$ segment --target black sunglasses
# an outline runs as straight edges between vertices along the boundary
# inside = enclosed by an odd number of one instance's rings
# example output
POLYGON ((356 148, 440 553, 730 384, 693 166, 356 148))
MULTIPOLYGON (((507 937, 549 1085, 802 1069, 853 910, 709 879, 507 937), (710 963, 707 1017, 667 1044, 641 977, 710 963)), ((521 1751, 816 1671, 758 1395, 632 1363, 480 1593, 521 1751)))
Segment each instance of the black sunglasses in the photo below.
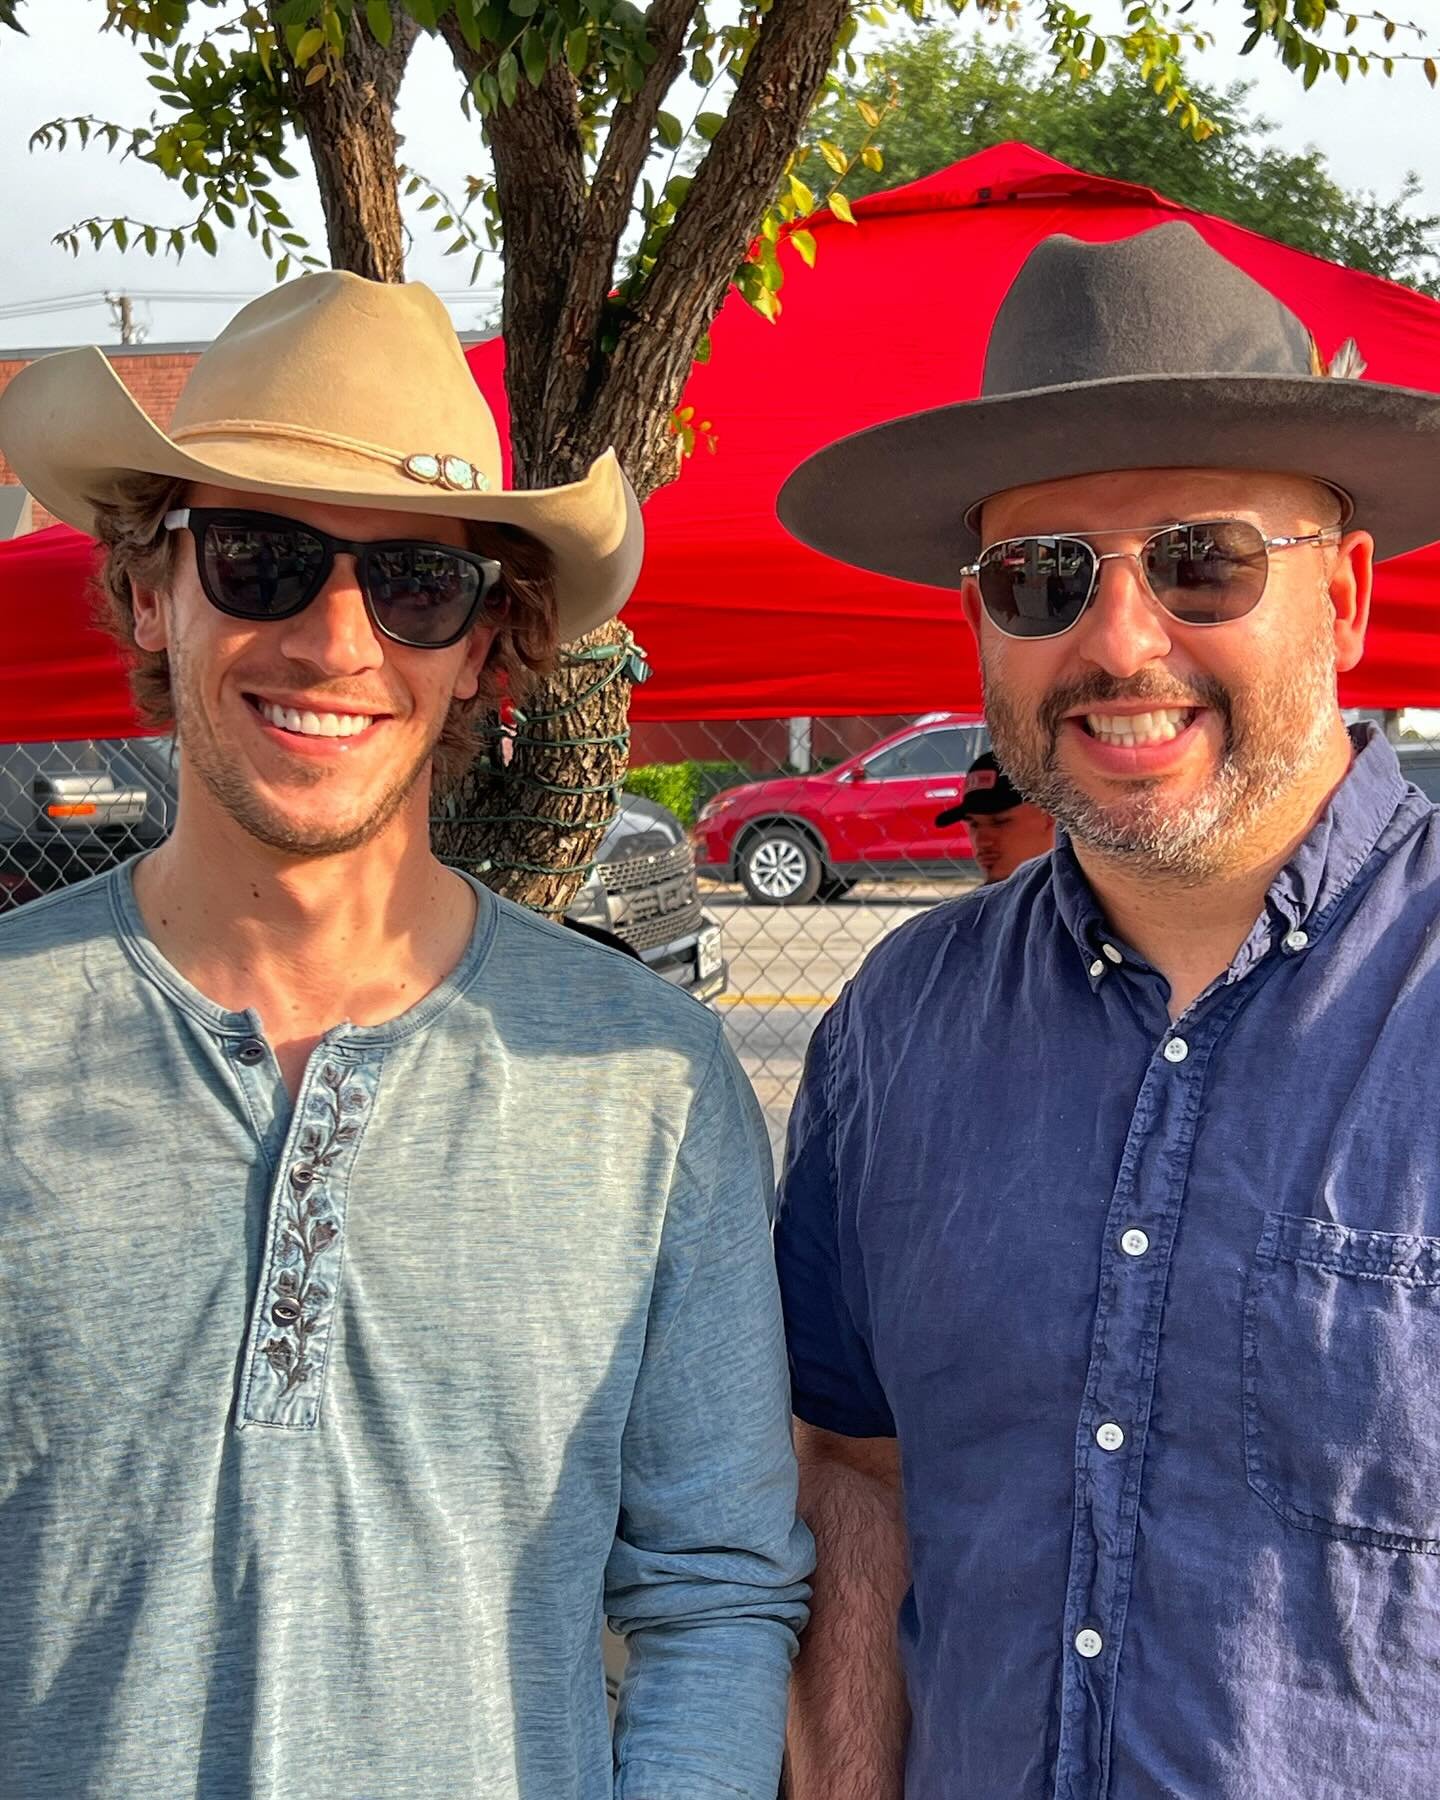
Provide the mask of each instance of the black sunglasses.
MULTIPOLYGON (((458 642, 472 627, 503 572, 498 562, 455 547, 407 539, 348 542, 287 517, 245 510, 183 508, 165 514, 166 530, 189 530, 194 538, 201 586, 212 605, 229 616, 254 621, 279 621, 295 616, 315 599, 326 585, 338 554, 352 555, 367 613, 377 631, 395 643, 414 648, 445 648, 458 642)), ((503 606, 494 609, 496 620, 503 616, 503 606)))
MULTIPOLYGON (((1103 561, 1136 560, 1154 600, 1176 621, 1187 626, 1214 626, 1237 620, 1252 611, 1265 592, 1270 551, 1340 537, 1336 527, 1300 536, 1266 537, 1255 524, 1237 518, 1171 524, 1150 534, 1137 551, 1099 553, 1084 537, 1066 535, 1017 537, 984 548, 977 561, 960 572, 976 581, 987 616, 1003 635, 1020 639, 1055 637, 1071 629, 1095 600, 1103 561)), ((1089 534, 1097 537, 1123 534, 1118 530, 1089 534)))

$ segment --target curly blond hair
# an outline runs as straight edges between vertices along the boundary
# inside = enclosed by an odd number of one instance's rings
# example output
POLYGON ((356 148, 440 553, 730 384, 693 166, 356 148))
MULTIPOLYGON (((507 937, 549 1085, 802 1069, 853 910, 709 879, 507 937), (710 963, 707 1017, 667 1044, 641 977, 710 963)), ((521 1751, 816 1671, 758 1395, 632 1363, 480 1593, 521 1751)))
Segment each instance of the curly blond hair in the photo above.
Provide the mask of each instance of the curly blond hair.
MULTIPOLYGON (((496 597, 507 602, 505 617, 488 655, 476 696, 452 703, 433 756, 436 789, 452 784, 466 771, 480 747, 474 714, 492 709, 501 691, 516 699, 556 665, 558 625, 551 556, 546 547, 520 528, 484 521, 466 521, 470 549, 500 562, 503 570, 496 597)), ((174 707, 168 654, 142 649, 135 640, 134 586, 164 590, 173 574, 177 538, 162 525, 167 512, 184 503, 187 482, 140 472, 125 478, 110 498, 95 502, 94 532, 107 551, 96 576, 99 620, 128 653, 132 694, 142 719, 160 730, 174 725, 174 707)))

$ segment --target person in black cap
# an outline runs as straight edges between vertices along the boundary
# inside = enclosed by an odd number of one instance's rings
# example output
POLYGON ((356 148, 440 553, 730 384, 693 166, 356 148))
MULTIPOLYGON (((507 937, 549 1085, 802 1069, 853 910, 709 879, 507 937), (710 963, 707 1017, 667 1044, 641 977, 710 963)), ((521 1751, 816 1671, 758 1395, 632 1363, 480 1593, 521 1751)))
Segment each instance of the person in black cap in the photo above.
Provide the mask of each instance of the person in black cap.
POLYGON ((1005 880, 1023 863, 1048 853, 1054 846, 1054 820, 1042 808, 1026 800, 1014 786, 993 753, 985 752, 975 759, 967 773, 962 801, 939 812, 934 823, 940 829, 962 822, 967 825, 974 855, 987 885, 1005 880))

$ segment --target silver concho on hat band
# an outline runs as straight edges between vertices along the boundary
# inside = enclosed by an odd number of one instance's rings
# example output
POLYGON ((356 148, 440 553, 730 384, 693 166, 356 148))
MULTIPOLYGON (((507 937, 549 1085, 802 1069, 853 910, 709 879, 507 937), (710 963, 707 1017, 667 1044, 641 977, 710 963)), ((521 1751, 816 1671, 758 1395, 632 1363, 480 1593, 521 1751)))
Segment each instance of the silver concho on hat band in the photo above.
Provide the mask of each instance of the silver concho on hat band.
POLYGON ((455 491, 487 492, 491 486, 488 477, 466 459, 454 454, 416 453, 405 457, 401 464, 402 471, 412 478, 428 485, 439 486, 455 491))

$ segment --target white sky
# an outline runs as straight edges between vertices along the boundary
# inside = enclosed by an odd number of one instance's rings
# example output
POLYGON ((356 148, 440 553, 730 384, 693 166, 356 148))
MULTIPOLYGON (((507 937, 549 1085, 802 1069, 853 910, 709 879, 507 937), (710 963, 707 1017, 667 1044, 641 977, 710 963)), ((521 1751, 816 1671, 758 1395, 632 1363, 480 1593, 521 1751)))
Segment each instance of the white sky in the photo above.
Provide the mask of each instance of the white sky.
MULTIPOLYGON (((29 38, 0 30, 0 166, 5 172, 6 280, 0 287, 0 349, 115 340, 118 335, 103 300, 18 315, 21 305, 119 288, 156 297, 137 301, 137 314, 153 342, 210 338, 245 299, 271 284, 268 263, 242 231, 223 237, 214 259, 191 245, 183 262, 83 248, 78 261, 49 242, 53 233, 85 216, 119 213, 178 224, 190 215, 183 196, 156 172, 96 149, 30 153, 29 132, 53 116, 87 113, 124 123, 145 123, 154 97, 133 46, 115 36, 98 34, 99 0, 31 0, 21 13, 29 38)), ((1440 213, 1440 91, 1429 89, 1417 67, 1401 67, 1390 83, 1375 75, 1343 86, 1327 77, 1308 92, 1267 53, 1238 58, 1240 0, 1210 0, 1211 21, 1204 21, 1205 0, 1194 16, 1216 28, 1222 45, 1193 67, 1196 75, 1217 86, 1239 76, 1256 81, 1256 106, 1280 127, 1276 139, 1291 148, 1318 145, 1343 183, 1392 196, 1408 169, 1421 175, 1427 207, 1440 213)), ((452 194, 463 193, 464 176, 485 166, 474 125, 459 115, 456 80, 440 44, 421 39, 401 95, 402 156, 452 194)), ((480 328, 494 308, 493 292, 465 294, 469 259, 445 256, 425 221, 419 220, 407 272, 442 291, 460 330, 480 328)), ((292 217, 323 253, 324 233, 303 151, 294 157, 303 177, 277 189, 292 217)), ((1440 0, 1404 0, 1394 10, 1423 24, 1440 45, 1440 0)), ((1115 0, 1099 0, 1093 15, 1100 29, 1120 16, 1115 0)), ((499 270, 491 263, 480 281, 494 284, 499 270)), ((690 111, 676 96, 671 110, 690 111)))

